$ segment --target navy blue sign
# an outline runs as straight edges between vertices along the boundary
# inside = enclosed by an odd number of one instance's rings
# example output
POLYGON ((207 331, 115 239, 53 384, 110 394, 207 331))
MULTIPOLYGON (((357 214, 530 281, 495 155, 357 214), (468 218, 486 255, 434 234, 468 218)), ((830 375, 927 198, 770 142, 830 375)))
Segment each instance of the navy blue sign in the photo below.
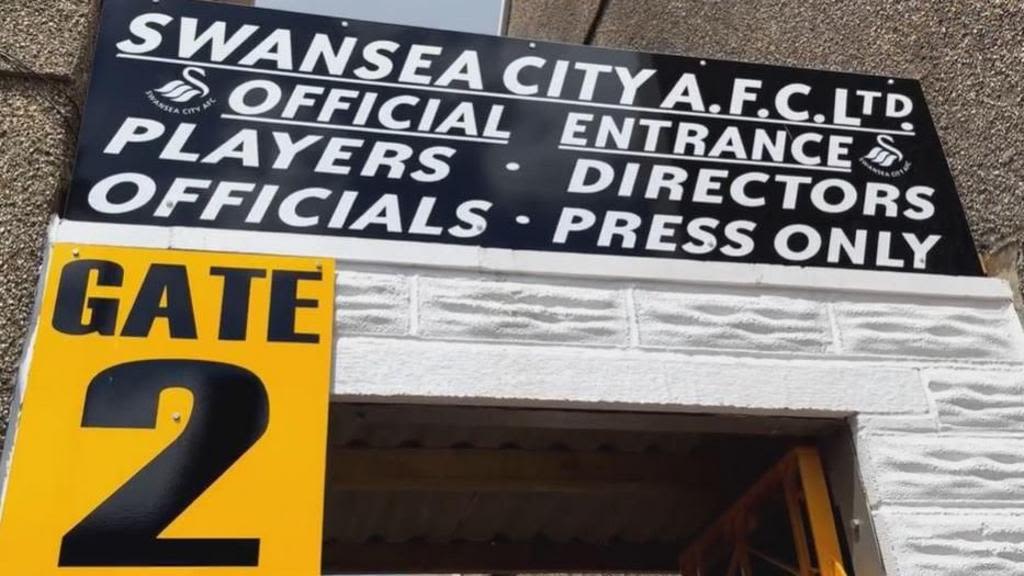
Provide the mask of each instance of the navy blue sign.
POLYGON ((524 250, 975 275, 981 271, 963 212, 920 86, 917 81, 544 43, 336 19, 186 0, 106 0, 73 183, 64 214, 69 220, 309 234, 311 238, 337 236, 524 250))

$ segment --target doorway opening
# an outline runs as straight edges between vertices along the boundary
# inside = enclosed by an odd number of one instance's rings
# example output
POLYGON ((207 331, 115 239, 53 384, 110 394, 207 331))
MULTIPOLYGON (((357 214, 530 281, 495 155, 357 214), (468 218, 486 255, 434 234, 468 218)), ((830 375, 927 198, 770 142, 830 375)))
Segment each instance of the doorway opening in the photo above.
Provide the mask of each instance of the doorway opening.
MULTIPOLYGON (((335 403, 331 407, 323 553, 323 574, 359 574, 680 573, 690 576, 833 575, 854 574, 837 501, 831 496, 826 475, 830 446, 850 440, 844 420, 538 409, 335 403)), ((851 469, 848 461, 836 469, 851 469)))

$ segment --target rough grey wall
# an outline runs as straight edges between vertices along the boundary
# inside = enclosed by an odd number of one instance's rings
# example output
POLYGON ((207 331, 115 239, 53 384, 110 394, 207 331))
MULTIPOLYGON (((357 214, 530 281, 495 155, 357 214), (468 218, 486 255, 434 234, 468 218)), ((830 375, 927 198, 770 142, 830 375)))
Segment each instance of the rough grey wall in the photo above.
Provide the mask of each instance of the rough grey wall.
POLYGON ((593 24, 600 5, 600 0, 513 0, 508 20, 508 33, 512 36, 528 37, 533 39, 577 43, 584 43, 593 24))
POLYGON ((1016 288, 1017 309, 1022 311, 1020 278, 1024 268, 1020 252, 1024 243, 1024 4, 1018 0, 863 0, 806 2, 778 0, 513 0, 509 34, 515 36, 575 42, 585 39, 581 31, 594 26, 593 44, 604 46, 917 78, 921 80, 965 205, 976 242, 990 274, 1007 278, 1016 288))
POLYGON ((56 197, 65 184, 71 163, 84 68, 90 48, 95 8, 92 0, 1 0, 0 5, 0 443, 5 432, 10 398, 24 338, 30 319, 48 220, 56 197))

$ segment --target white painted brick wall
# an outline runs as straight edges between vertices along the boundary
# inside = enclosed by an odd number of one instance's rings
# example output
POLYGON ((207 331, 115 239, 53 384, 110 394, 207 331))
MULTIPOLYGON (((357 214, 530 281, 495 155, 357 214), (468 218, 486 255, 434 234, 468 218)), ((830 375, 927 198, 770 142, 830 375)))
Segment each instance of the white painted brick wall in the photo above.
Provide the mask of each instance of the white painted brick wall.
POLYGON ((507 403, 511 401, 570 407, 590 403, 592 408, 628 408, 642 410, 738 411, 765 410, 805 415, 845 415, 863 411, 878 413, 925 413, 929 406, 916 369, 896 366, 875 367, 856 362, 717 357, 704 357, 638 350, 600 350, 590 347, 452 342, 417 339, 342 338, 338 346, 335 394, 351 397, 394 399, 408 401, 433 398, 460 398, 473 403, 507 403))
POLYGON ((936 404, 937 419, 940 430, 1001 434, 1015 432, 1024 432, 1024 373, 1017 371, 1005 372, 945 371, 931 374, 928 383, 930 393, 936 404))
POLYGON ((411 304, 409 280, 401 275, 348 271, 339 275, 335 293, 336 307, 336 321, 339 332, 342 336, 353 334, 391 335, 400 336, 409 333, 411 304))
POLYGON ((931 408, 924 416, 867 415, 858 417, 858 455, 882 549, 890 575, 1024 575, 1024 369, 1015 363, 986 363, 976 361, 962 367, 948 362, 943 368, 923 370, 931 408))
POLYGON ((948 511, 940 509, 920 510, 884 508, 876 513, 875 518, 880 540, 892 544, 887 554, 886 567, 890 574, 931 576, 936 575, 963 576, 1024 576, 1024 513, 1016 510, 990 510, 975 512, 962 510, 948 511))
POLYGON ((705 348, 719 350, 752 350, 814 353, 824 353, 832 342, 832 338, 826 305, 820 301, 771 295, 716 294, 684 291, 637 289, 634 293, 640 345, 646 347, 679 348, 705 348))
POLYGON ((603 346, 625 346, 628 339, 625 305, 621 289, 592 288, 544 283, 503 281, 499 279, 453 278, 422 276, 419 282, 419 316, 420 334, 426 338, 481 341, 551 342, 603 346))
POLYGON ((973 437, 969 436, 929 434, 869 435, 862 438, 859 447, 863 459, 874 472, 871 499, 875 504, 899 504, 929 506, 940 504, 949 507, 989 507, 1024 506, 1024 437, 1011 438, 996 436, 973 437))
POLYGON ((985 303, 972 306, 943 304, 866 302, 855 301, 837 303, 834 308, 843 348, 848 353, 906 357, 960 358, 970 360, 983 359, 1021 361, 1024 356, 1024 351, 1019 338, 1019 324, 1011 306, 1006 303, 985 303))
POLYGON ((914 279, 900 278, 900 295, 870 284, 836 290, 841 281, 829 278, 829 289, 780 288, 777 274, 770 289, 758 284, 715 286, 693 282, 663 283, 377 267, 338 263, 336 395, 364 400, 447 401, 474 404, 504 404, 789 415, 830 415, 853 417, 860 467, 888 573, 901 576, 956 575, 1024 575, 1024 336, 1005 290, 956 297, 937 288, 934 278, 920 277, 920 294, 914 295, 914 279))

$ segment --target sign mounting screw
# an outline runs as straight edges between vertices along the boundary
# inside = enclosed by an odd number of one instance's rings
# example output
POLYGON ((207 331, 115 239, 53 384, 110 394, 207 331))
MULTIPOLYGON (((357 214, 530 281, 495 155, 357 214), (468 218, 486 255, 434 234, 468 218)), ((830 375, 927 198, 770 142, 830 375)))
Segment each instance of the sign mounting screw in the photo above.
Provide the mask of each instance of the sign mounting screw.
POLYGON ((531 49, 535 49, 537 46, 538 45, 534 42, 530 42, 529 44, 529 48, 531 49))
POLYGON ((73 257, 77 258, 79 255, 80 254, 78 249, 77 248, 73 248, 71 252, 73 257))
POLYGON ((181 415, 179 412, 176 412, 172 413, 171 417, 174 422, 180 422, 181 420, 181 415))

